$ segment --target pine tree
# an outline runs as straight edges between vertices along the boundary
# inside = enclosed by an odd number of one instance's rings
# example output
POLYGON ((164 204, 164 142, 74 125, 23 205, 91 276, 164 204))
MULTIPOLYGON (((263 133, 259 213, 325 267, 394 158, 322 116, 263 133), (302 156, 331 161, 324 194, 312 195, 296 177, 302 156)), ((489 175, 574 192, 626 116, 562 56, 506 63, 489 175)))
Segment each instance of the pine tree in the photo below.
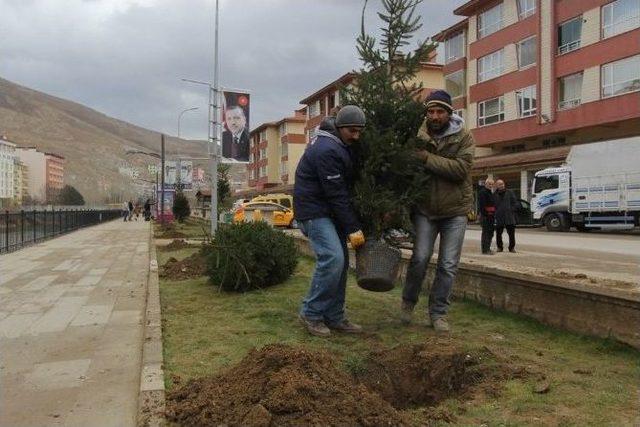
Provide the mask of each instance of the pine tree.
POLYGON ((175 217, 179 222, 183 222, 187 218, 189 217, 191 212, 189 202, 185 195, 180 191, 176 193, 172 208, 172 212, 175 217))
POLYGON ((363 65, 356 75, 354 88, 343 89, 345 103, 359 105, 366 114, 367 124, 359 142, 353 146, 354 151, 356 180, 354 189, 355 197, 354 203, 362 222, 364 233, 370 238, 380 238, 386 229, 400 227, 410 230, 410 213, 414 205, 427 198, 429 177, 420 161, 413 156, 415 149, 423 147, 417 133, 424 119, 425 108, 420 98, 422 86, 415 82, 415 77, 423 62, 427 61, 436 44, 429 41, 419 42, 411 52, 403 52, 411 43, 414 33, 421 28, 420 17, 416 15, 416 6, 423 0, 382 0, 384 11, 377 14, 384 24, 380 41, 365 32, 364 17, 367 4, 365 0, 361 23, 361 33, 357 40, 357 49, 363 65))
POLYGON ((84 205, 85 201, 81 193, 74 187, 69 185, 65 185, 58 195, 58 203, 61 205, 71 206, 73 205, 77 206, 84 205))

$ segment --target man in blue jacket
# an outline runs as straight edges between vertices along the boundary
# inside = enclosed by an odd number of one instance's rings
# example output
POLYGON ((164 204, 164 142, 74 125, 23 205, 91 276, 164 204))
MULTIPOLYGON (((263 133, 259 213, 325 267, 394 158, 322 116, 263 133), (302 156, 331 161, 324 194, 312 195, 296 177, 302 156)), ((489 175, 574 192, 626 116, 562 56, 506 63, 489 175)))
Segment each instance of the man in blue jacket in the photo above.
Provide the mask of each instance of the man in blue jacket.
POLYGON ((294 190, 294 213, 303 233, 307 236, 316 255, 316 264, 308 295, 304 298, 299 317, 310 334, 325 337, 330 335, 332 330, 348 333, 360 333, 362 328, 348 320, 345 315, 345 296, 349 254, 346 243, 348 239, 354 249, 364 244, 364 236, 352 205, 351 188, 353 179, 351 145, 358 141, 365 124, 365 115, 359 107, 350 105, 340 109, 335 118, 329 117, 322 122, 316 137, 305 150, 296 170, 294 190))

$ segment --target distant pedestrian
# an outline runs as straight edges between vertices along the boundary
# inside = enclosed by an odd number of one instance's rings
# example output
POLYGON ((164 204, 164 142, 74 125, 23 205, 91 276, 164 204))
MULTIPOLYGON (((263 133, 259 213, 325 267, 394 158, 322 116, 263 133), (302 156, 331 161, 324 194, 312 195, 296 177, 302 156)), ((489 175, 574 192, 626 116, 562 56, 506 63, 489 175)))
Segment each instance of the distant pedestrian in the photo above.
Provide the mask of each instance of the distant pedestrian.
POLYGON ((123 205, 123 210, 122 214, 123 216, 123 220, 126 222, 129 216, 129 206, 128 202, 125 201, 123 205))
POLYGON ((495 228, 495 215, 496 207, 494 189, 495 184, 493 179, 487 178, 484 183, 484 187, 480 189, 478 198, 479 202, 479 216, 482 229, 481 238, 481 249, 483 254, 490 255, 494 254, 491 249, 491 245, 495 228))
POLYGON ((134 210, 134 206, 132 201, 130 200, 128 203, 128 210, 129 212, 128 216, 128 220, 131 221, 133 214, 134 210))
POLYGON ((147 199, 144 205, 144 217, 145 221, 150 221, 151 213, 151 203, 149 199, 147 199))
POLYGON ((496 204, 496 212, 495 216, 496 224, 496 240, 498 252, 503 252, 503 247, 502 234, 505 228, 506 228, 509 239, 509 252, 515 252, 515 233, 516 217, 515 213, 518 207, 518 201, 513 191, 505 188, 505 182, 500 179, 496 181, 497 190, 495 194, 496 204))

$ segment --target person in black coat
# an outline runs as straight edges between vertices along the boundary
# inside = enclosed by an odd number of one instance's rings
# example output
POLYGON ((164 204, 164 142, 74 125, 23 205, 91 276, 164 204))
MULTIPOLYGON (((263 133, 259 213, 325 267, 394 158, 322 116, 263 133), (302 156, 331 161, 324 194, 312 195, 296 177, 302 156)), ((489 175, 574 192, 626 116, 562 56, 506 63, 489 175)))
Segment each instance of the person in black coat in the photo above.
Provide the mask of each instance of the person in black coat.
POLYGON ((509 239, 509 252, 515 252, 515 233, 516 217, 515 213, 518 207, 518 201, 513 191, 505 188, 505 181, 498 179, 496 183, 497 190, 495 194, 496 206, 495 223, 496 221, 496 240, 498 252, 503 252, 503 247, 502 234, 505 228, 506 228, 509 239))
POLYGON ((345 312, 346 283, 349 257, 346 241, 349 241, 354 249, 364 244, 364 236, 352 203, 353 165, 350 145, 357 142, 365 125, 365 114, 358 106, 344 106, 334 118, 327 118, 322 123, 316 137, 306 149, 296 168, 294 190, 294 210, 296 219, 303 233, 309 240, 316 255, 316 263, 309 291, 302 304, 299 317, 309 333, 324 337, 329 336, 332 330, 350 333, 359 333, 363 328, 347 320, 345 312))
POLYGON ((495 228, 495 211, 496 209, 495 196, 493 192, 495 183, 492 178, 487 178, 484 183, 484 187, 480 189, 478 198, 479 210, 479 216, 482 229, 481 240, 481 249, 483 254, 491 255, 495 254, 490 250, 495 228))

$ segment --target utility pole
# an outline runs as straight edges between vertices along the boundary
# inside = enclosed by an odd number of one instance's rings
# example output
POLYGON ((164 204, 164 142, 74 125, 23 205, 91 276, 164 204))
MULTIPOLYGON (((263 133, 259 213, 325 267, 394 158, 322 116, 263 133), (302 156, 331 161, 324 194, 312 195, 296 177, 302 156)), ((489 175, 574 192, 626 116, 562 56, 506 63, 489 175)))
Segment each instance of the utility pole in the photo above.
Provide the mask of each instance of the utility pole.
POLYGON ((160 220, 161 224, 164 224, 164 205, 165 199, 164 195, 165 185, 165 179, 164 175, 165 167, 165 135, 161 133, 161 185, 160 216, 160 220))
MULTIPOLYGON (((219 100, 219 8, 219 0, 216 0, 215 7, 215 30, 214 53, 214 71, 213 100, 213 144, 210 148, 211 160, 211 239, 216 235, 217 228, 218 213, 217 215, 218 199, 217 190, 218 182, 217 170, 218 166, 219 125, 220 121, 219 100)), ((210 99, 211 97, 211 86, 210 89, 210 99)))

